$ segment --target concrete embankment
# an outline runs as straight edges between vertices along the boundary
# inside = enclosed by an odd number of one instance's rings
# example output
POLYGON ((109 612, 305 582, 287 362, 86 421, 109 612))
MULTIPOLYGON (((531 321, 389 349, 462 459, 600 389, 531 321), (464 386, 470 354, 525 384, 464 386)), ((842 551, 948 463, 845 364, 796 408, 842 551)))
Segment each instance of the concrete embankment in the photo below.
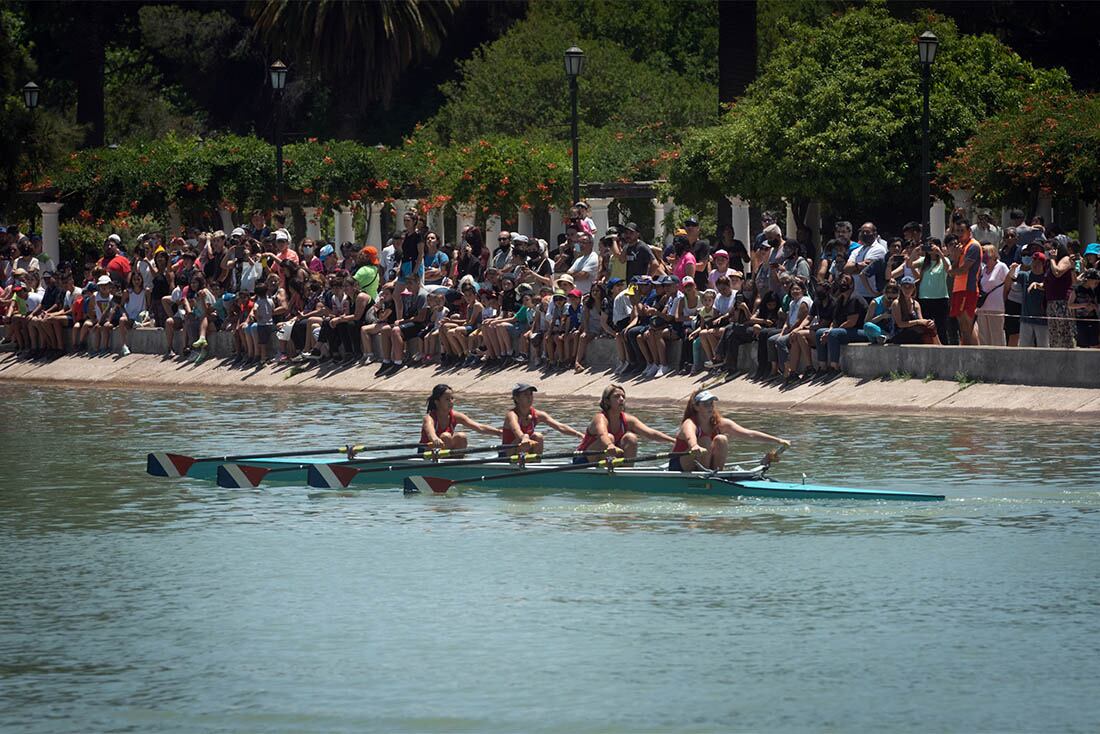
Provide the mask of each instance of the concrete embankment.
MULTIPOLYGON (((287 365, 235 368, 225 359, 213 357, 199 364, 147 354, 103 357, 67 356, 51 361, 33 361, 8 353, 0 356, 0 383, 18 381, 92 387, 141 387, 187 391, 206 389, 236 391, 285 390, 350 394, 380 392, 422 397, 434 383, 445 382, 463 394, 505 397, 517 380, 537 384, 542 398, 581 399, 594 404, 605 386, 616 379, 609 371, 548 374, 518 366, 501 370, 408 368, 388 377, 377 377, 377 365, 341 367, 326 365, 305 368, 287 365)), ((705 384, 732 410, 802 410, 844 414, 855 413, 937 414, 1100 423, 1100 388, 1053 387, 978 383, 951 380, 839 377, 829 381, 810 381, 787 387, 740 378, 727 381, 704 375, 625 381, 631 402, 661 403, 678 410, 691 392, 705 384)))

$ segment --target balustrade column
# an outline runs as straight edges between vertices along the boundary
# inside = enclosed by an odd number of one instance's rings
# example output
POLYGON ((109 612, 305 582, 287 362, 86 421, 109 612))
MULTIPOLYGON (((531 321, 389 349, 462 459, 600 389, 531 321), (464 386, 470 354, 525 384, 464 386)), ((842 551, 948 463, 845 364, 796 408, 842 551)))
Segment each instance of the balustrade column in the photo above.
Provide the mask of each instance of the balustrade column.
POLYGON ((380 202, 369 202, 367 230, 366 237, 366 244, 376 247, 380 253, 385 243, 382 242, 381 225, 382 212, 385 204, 380 202))
POLYGON ((518 211, 517 216, 517 231, 521 234, 531 237, 533 233, 533 217, 530 209, 521 206, 518 211))
POLYGON ((321 209, 318 207, 307 206, 302 207, 306 225, 306 237, 316 242, 320 240, 322 236, 320 224, 320 213, 321 209))
POLYGON ((609 218, 609 207, 613 199, 611 198, 590 198, 586 200, 590 207, 589 211, 596 228, 596 232, 595 236, 597 239, 604 234, 610 225, 609 218))
POLYGON ((356 239, 353 224, 353 214, 351 208, 346 206, 341 206, 333 210, 335 221, 335 241, 336 251, 340 252, 340 246, 347 242, 355 243, 356 239))
POLYGON ((48 256, 55 270, 60 261, 59 234, 59 212, 64 204, 57 202, 37 203, 42 213, 42 226, 41 231, 44 254, 48 256))

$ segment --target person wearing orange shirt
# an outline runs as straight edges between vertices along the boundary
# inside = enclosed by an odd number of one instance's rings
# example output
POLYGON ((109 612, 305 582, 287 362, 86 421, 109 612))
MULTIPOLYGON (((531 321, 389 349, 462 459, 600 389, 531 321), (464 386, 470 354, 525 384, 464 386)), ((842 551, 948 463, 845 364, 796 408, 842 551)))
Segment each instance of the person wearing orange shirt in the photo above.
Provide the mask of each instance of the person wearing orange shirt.
POLYGON ((964 345, 977 345, 976 313, 979 290, 979 277, 982 253, 980 244, 972 237, 969 221, 961 216, 953 220, 952 231, 958 238, 958 244, 949 249, 948 268, 948 276, 952 285, 951 290, 949 317, 958 318, 960 343, 964 345))

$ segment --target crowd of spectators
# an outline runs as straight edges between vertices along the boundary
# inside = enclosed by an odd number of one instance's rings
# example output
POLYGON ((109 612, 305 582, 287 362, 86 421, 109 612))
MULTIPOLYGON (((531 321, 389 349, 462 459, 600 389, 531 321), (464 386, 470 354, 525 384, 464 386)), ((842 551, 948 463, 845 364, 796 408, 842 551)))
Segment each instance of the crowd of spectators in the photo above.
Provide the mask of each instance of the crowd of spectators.
POLYGON ((746 246, 728 224, 712 238, 702 238, 698 220, 688 217, 667 246, 645 243, 632 221, 598 233, 584 202, 577 203, 563 233, 554 244, 521 232, 500 231, 496 243, 486 242, 479 227, 465 228, 456 244, 446 244, 415 209, 402 212, 402 224, 382 248, 292 238, 288 230, 256 211, 249 225, 228 232, 188 230, 185 236, 143 235, 128 243, 112 233, 98 258, 85 263, 55 264, 43 255, 40 240, 9 229, 0 233, 0 317, 16 347, 36 357, 58 355, 69 349, 94 355, 110 353, 114 339, 124 356, 134 328, 163 327, 166 358, 182 333, 182 354, 203 359, 213 332, 233 333, 237 363, 324 361, 380 364, 380 372, 396 372, 408 364, 483 365, 521 364, 551 370, 584 370, 592 340, 614 339, 619 358, 616 373, 654 378, 673 373, 736 369, 738 347, 753 344, 760 378, 795 379, 839 371, 841 349, 848 343, 1092 347, 1100 346, 1100 244, 1082 245, 1036 217, 1026 223, 1022 211, 1011 212, 1012 226, 1000 229, 984 209, 972 224, 961 210, 952 216, 950 231, 943 239, 922 237, 919 223, 905 224, 899 236, 882 235, 873 223, 838 222, 819 250, 805 228, 789 239, 769 211, 762 214, 760 232, 746 246))

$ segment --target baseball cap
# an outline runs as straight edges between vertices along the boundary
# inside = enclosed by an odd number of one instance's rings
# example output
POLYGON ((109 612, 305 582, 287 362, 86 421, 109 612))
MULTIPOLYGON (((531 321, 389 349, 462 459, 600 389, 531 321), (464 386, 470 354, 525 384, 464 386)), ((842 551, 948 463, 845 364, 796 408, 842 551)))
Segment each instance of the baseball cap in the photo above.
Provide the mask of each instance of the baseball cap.
POLYGON ((666 274, 657 279, 657 283, 661 285, 674 285, 679 282, 674 276, 666 274))
POLYGON ((577 207, 581 207, 586 209, 590 209, 590 208, 587 202, 582 200, 575 203, 576 208, 577 207))
POLYGON ((553 296, 554 299, 560 298, 564 299, 565 297, 565 292, 559 289, 558 289, 554 291, 553 296))
POLYGON ((693 277, 684 275, 680 280, 680 285, 685 286, 690 285, 694 287, 695 286, 695 282, 693 277))
POLYGON ((514 385, 512 389, 512 394, 515 395, 520 393, 529 391, 533 392, 537 392, 537 387, 530 384, 520 382, 514 385))
POLYGON ((244 229, 240 227, 236 227, 231 232, 231 237, 242 237, 246 235, 246 233, 244 229))
POLYGON ((909 275, 904 275, 900 280, 900 284, 905 285, 911 285, 917 282, 913 276, 909 275))
POLYGON ((324 258, 334 253, 335 250, 331 244, 325 244, 321 249, 319 253, 320 257, 324 258))
POLYGON ((107 275, 102 275, 97 279, 96 284, 97 286, 108 285, 112 284, 112 279, 107 275))
POLYGON ((729 258, 729 252, 724 249, 718 249, 713 255, 714 258, 720 257, 724 257, 729 258))
POLYGON ((583 296, 582 292, 578 289, 574 288, 567 293, 567 296, 579 298, 583 296))
POLYGON ((284 229, 279 229, 275 231, 274 236, 276 241, 290 241, 290 236, 288 231, 284 229))
POLYGON ((690 216, 683 223, 685 227, 699 226, 698 219, 694 216, 690 216))
POLYGON ((607 280, 607 287, 609 288, 613 287, 618 284, 624 282, 622 278, 614 277, 607 280))
POLYGON ((700 404, 708 402, 716 401, 719 399, 713 393, 708 390, 703 390, 695 395, 692 402, 696 404, 700 404))
POLYGON ((630 231, 637 232, 639 231, 637 223, 631 222, 627 222, 622 228, 626 231, 630 231))
POLYGON ((1040 250, 1035 251, 1031 256, 1034 262, 1036 260, 1045 262, 1047 260, 1047 256, 1044 251, 1040 250))

